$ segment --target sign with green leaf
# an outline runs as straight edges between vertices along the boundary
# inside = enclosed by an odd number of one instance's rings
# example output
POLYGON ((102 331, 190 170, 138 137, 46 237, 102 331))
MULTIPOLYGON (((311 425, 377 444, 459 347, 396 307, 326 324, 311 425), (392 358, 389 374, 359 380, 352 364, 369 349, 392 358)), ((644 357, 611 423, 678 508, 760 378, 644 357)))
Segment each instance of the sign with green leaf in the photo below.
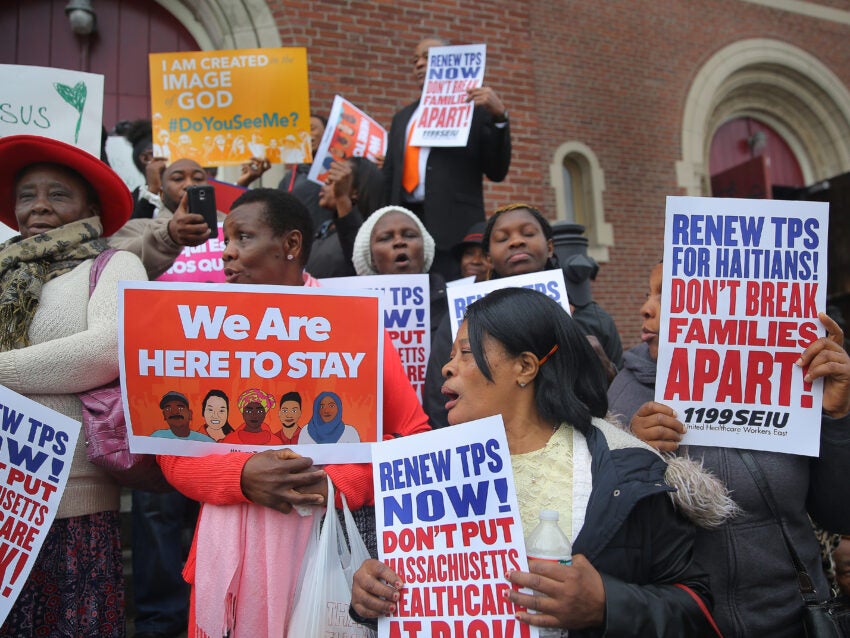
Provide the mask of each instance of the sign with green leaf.
POLYGON ((57 139, 79 147, 95 155, 100 156, 102 126, 104 78, 100 75, 52 68, 15 65, 0 65, 0 104, 0 137, 17 134, 31 134, 57 139))

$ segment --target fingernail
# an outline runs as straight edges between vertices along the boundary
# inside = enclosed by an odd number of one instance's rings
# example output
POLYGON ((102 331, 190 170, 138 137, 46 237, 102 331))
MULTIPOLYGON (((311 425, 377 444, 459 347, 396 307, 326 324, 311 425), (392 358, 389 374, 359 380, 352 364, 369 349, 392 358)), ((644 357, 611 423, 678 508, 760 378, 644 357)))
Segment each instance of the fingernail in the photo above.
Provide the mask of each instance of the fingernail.
POLYGON ((802 367, 803 365, 803 360, 801 356, 795 363, 795 365, 802 367))
POLYGON ((509 570, 505 572, 505 579, 509 581, 510 581, 510 578, 513 572, 513 570, 509 570))
POLYGON ((403 584, 401 581, 397 581, 394 586, 396 588, 394 589, 400 590, 403 588, 403 584))
POLYGON ((804 381, 808 383, 809 383, 812 381, 811 376, 812 375, 806 374, 804 377, 804 381))
POLYGON ((393 592, 392 599, 395 603, 396 602, 399 600, 399 595, 396 591, 394 594, 393 592))

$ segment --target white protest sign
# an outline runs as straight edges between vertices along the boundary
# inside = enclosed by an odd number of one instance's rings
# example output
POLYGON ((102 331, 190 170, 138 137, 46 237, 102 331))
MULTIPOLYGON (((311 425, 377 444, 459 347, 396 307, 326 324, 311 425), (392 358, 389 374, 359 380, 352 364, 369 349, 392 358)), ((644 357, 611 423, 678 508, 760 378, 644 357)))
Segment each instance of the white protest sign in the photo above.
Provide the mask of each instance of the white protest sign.
POLYGON ((828 204, 818 202, 680 197, 667 197, 660 333, 655 400, 674 408, 688 429, 681 444, 730 447, 818 456, 823 381, 804 382, 804 371, 795 363, 806 347, 824 333, 816 314, 826 306, 828 204))
POLYGON ((475 274, 471 276, 465 277, 451 281, 446 282, 446 286, 450 287, 462 285, 467 285, 475 283, 476 278, 475 274))
POLYGON ((105 150, 110 167, 121 177, 131 192, 142 185, 146 183, 146 179, 135 165, 133 161, 133 148, 129 141, 124 137, 119 135, 111 135, 106 139, 105 150))
POLYGON ((95 156, 100 157, 103 111, 104 79, 102 75, 53 68, 15 65, 0 65, 0 86, 15 87, 4 94, 4 104, 0 105, 0 137, 21 134, 37 135, 59 140, 83 149, 95 156))
POLYGON ((403 578, 404 583, 394 616, 378 618, 378 637, 409 636, 529 636, 528 628, 515 619, 518 609, 504 597, 511 587, 505 578, 508 571, 528 569, 522 528, 513 477, 510 454, 501 417, 495 416, 452 427, 450 431, 435 431, 373 445, 374 489, 379 558, 403 578))
POLYGON ((571 315, 568 296, 562 269, 558 268, 545 271, 520 275, 464 285, 455 285, 447 288, 447 298, 453 340, 455 338, 467 306, 491 292, 505 288, 529 288, 547 295, 559 303, 571 315))
POLYGON ((75 448, 80 431, 81 424, 0 385, 0 497, 2 516, 0 520, 0 625, 2 625, 27 579, 54 519, 67 482, 75 448))
POLYGON ((397 350, 406 375, 421 402, 427 364, 431 348, 430 295, 429 274, 416 274, 414 275, 383 275, 330 278, 321 280, 323 289, 337 288, 342 290, 349 289, 361 289, 378 290, 384 292, 384 326, 397 350))
POLYGON ((486 63, 486 44, 437 47, 429 48, 428 64, 419 108, 416 112, 411 145, 429 147, 462 147, 466 145, 471 127, 474 107, 468 97, 467 90, 482 87, 486 63))

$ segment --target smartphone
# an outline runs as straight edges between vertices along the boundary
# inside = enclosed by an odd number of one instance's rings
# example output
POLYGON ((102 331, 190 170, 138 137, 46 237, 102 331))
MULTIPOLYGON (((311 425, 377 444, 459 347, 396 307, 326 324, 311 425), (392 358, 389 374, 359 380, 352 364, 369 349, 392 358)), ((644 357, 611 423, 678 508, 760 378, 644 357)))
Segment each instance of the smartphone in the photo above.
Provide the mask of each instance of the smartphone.
POLYGON ((202 215, 210 229, 212 238, 218 237, 218 221, 214 187, 209 185, 196 185, 187 187, 186 191, 188 203, 188 212, 202 215))

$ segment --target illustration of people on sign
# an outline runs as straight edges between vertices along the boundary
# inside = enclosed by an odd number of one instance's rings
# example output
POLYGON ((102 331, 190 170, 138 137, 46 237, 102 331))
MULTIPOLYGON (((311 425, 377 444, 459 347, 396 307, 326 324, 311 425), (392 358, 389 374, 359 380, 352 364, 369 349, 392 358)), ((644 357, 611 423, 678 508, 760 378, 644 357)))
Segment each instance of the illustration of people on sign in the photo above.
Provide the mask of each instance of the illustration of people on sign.
POLYGON ((312 417, 306 427, 302 429, 299 438, 299 443, 303 444, 312 443, 355 443, 360 442, 360 437, 355 427, 343 423, 343 408, 341 400, 337 394, 325 391, 319 394, 314 400, 312 417))
POLYGON ((300 394, 295 391, 285 393, 281 398, 278 415, 282 428, 279 434, 284 444, 293 445, 299 443, 300 427, 298 423, 302 414, 302 399, 300 394))
POLYGON ((273 396, 259 389, 253 388, 243 392, 237 402, 237 407, 243 418, 243 424, 233 432, 223 438, 221 442, 230 443, 256 445, 280 444, 279 438, 273 434, 268 424, 265 423, 265 418, 269 411, 275 407, 276 402, 273 396))
POLYGON ((150 436, 158 438, 183 439, 210 442, 214 441, 211 437, 191 429, 192 412, 189 407, 189 402, 186 396, 176 391, 169 391, 162 398, 159 405, 168 428, 155 431, 150 436))
POLYGON ((235 430, 229 423, 229 399, 223 391, 216 389, 212 389, 207 394, 202 403, 202 412, 205 424, 204 429, 209 436, 216 441, 221 441, 226 436, 235 430))

